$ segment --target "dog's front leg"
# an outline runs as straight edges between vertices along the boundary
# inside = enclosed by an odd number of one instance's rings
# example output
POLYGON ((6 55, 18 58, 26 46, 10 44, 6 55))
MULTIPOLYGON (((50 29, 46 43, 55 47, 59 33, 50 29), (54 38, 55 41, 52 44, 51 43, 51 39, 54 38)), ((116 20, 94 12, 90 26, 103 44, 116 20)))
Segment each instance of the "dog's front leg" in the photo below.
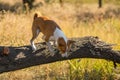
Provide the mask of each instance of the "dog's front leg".
POLYGON ((49 38, 51 37, 47 36, 45 36, 45 35, 41 38, 44 39, 48 47, 50 52, 51 52, 51 56, 54 56, 54 52, 55 53, 53 49, 51 43, 50 45, 49 38))
POLYGON ((54 52, 55 53, 50 43, 51 42, 46 42, 46 44, 47 44, 49 49, 51 53, 51 56, 54 56, 54 52))

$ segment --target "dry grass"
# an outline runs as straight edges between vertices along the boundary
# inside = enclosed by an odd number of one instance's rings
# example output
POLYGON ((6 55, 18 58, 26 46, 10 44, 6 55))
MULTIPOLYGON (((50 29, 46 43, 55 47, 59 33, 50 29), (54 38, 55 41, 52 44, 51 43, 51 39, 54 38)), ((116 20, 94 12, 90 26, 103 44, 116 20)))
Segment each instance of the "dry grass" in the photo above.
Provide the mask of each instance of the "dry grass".
MULTIPOLYGON (((21 11, 17 11, 20 13, 16 13, 9 11, 3 13, 2 11, 0 14, 0 45, 3 46, 17 46, 28 45, 31 37, 31 28, 33 16, 35 12, 37 12, 41 14, 49 17, 57 22, 61 27, 67 36, 68 37, 74 37, 93 36, 97 36, 101 38, 103 40, 109 43, 113 43, 120 44, 120 17, 116 18, 113 13, 111 18, 107 18, 107 19, 103 17, 99 21, 99 15, 95 15, 102 11, 103 14, 108 8, 106 8, 107 6, 99 11, 97 8, 93 8, 98 5, 84 5, 82 6, 66 4, 61 8, 59 4, 55 3, 56 4, 46 5, 42 6, 44 7, 39 7, 33 10, 26 14, 21 11), (90 13, 89 17, 82 17, 84 12, 90 13), (96 16, 94 18, 90 18, 91 14, 92 14, 96 16), (81 21, 81 16, 82 18, 82 20, 81 21)), ((113 67, 112 63, 103 60, 85 59, 84 59, 79 62, 76 60, 60 62, 38 66, 28 68, 16 71, 0 74, 0 80, 81 80, 109 80, 120 79, 120 69, 119 71, 120 65, 118 65, 118 69, 116 72, 113 68, 113 67)), ((42 41, 40 37, 40 35, 35 42, 38 42, 42 41)), ((120 46, 115 46, 114 49, 116 49, 120 50, 120 46)))

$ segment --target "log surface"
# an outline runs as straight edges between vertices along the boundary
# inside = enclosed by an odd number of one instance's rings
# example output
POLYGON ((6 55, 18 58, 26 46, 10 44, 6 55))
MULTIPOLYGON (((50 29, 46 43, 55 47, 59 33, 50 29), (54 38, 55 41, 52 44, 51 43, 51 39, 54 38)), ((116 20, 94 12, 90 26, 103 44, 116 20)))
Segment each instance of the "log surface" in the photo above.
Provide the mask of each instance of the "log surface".
MULTIPOLYGON (((51 56, 51 55, 46 44, 44 42, 42 43, 37 43, 36 45, 38 49, 34 52, 32 50, 30 45, 23 46, 19 47, 8 47, 10 51, 10 54, 7 56, 0 56, 0 73, 11 71, 17 70, 33 66, 38 65, 50 63, 58 61, 68 60, 72 59, 81 58, 88 58, 103 59, 113 61, 115 63, 120 63, 120 51, 116 51, 112 49, 113 44, 107 44, 106 42, 102 41, 97 37, 89 36, 85 36, 87 37, 77 38, 73 38, 71 39, 75 41, 75 42, 71 47, 71 49, 69 53, 67 54, 70 55, 66 58, 61 57, 60 52, 55 48, 57 47, 54 47, 55 51, 55 55, 53 56, 51 56)), ((3 48, 3 46, 0 46, 0 52, 3 48)))

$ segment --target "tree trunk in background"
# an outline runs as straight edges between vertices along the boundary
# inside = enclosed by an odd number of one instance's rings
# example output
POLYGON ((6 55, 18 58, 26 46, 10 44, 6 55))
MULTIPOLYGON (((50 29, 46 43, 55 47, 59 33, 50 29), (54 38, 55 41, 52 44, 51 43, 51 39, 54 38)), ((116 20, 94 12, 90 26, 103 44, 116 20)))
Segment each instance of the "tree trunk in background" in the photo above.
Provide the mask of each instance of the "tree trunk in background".
POLYGON ((99 8, 103 7, 102 6, 102 0, 98 0, 99 8))
POLYGON ((63 0, 59 0, 61 7, 63 7, 63 0))
POLYGON ((26 11, 28 9, 26 8, 32 9, 33 7, 33 2, 36 0, 22 0, 23 2, 23 4, 26 11))

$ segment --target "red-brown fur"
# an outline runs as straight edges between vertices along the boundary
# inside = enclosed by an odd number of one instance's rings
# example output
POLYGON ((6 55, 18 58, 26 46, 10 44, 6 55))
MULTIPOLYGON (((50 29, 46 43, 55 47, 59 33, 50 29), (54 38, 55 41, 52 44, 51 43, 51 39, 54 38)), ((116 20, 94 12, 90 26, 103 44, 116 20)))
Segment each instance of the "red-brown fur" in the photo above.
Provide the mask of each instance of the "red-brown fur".
MULTIPOLYGON (((49 19, 49 18, 42 16, 43 17, 38 17, 38 14, 35 14, 34 17, 32 28, 32 34, 33 36, 31 40, 32 41, 38 36, 37 31, 37 30, 41 30, 39 31, 42 32, 45 37, 44 38, 45 41, 48 42, 49 42, 50 37, 53 36, 54 32, 56 28, 56 27, 60 30, 62 31, 60 27, 58 27, 60 26, 55 23, 57 22, 53 22, 55 21, 49 19)), ((58 49, 63 53, 65 53, 68 46, 69 49, 70 47, 70 45, 75 41, 69 40, 68 39, 66 43, 64 39, 62 38, 64 37, 59 37, 57 41, 58 45, 58 49)))
POLYGON ((40 29, 40 33, 41 32, 46 36, 45 41, 48 41, 50 37, 51 36, 52 36, 55 29, 57 26, 60 30, 60 28, 54 21, 49 19, 49 18, 42 16, 43 17, 38 17, 37 13, 36 15, 35 13, 34 18, 33 25, 32 26, 33 36, 37 35, 36 34, 35 30, 36 31, 38 29, 40 29))

